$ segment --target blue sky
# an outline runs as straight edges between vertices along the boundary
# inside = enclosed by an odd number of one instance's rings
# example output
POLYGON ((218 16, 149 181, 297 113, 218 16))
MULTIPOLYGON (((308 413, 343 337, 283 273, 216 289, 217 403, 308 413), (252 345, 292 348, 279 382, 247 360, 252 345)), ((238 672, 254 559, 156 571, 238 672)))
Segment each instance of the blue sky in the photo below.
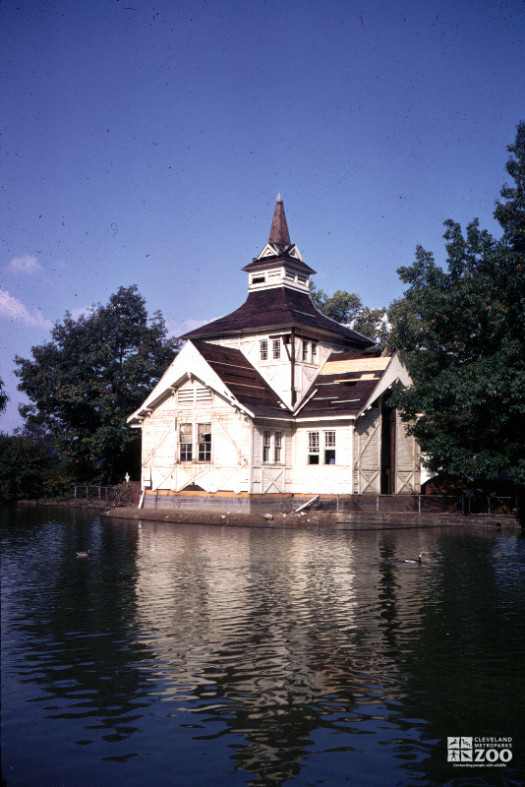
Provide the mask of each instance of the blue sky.
POLYGON ((49 341, 51 326, 69 310, 75 315, 94 303, 104 303, 122 285, 136 284, 151 313, 160 308, 173 334, 232 311, 245 300, 247 280, 241 269, 261 250, 268 237, 277 191, 282 191, 292 241, 298 245, 306 262, 318 271, 315 284, 329 292, 339 288, 358 293, 368 307, 384 306, 403 293, 396 269, 412 262, 417 243, 434 252, 438 261, 444 261, 443 222, 448 216, 464 224, 478 215, 482 226, 498 233, 491 213, 506 175, 507 145, 513 141, 518 121, 525 118, 525 3, 521 0, 503 2, 355 0, 147 1, 143 0, 5 0, 0 6, 2 125, 2 226, 0 252, 0 374, 12 399, 0 423, 5 432, 20 425, 13 357, 30 357, 31 347, 49 341))

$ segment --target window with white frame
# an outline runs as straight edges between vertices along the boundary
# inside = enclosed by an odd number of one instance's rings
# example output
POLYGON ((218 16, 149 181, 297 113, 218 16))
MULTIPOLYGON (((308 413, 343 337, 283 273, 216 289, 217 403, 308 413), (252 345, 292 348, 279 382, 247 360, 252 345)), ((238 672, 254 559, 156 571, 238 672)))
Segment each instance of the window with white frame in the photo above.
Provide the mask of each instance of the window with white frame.
POLYGON ((193 425, 190 423, 181 423, 179 430, 179 457, 181 462, 192 461, 193 457, 193 425))
POLYGON ((264 464, 281 464, 283 460, 283 431, 263 430, 263 441, 262 460, 264 464))
POLYGON ((306 363, 317 363, 318 343, 314 341, 308 342, 310 341, 302 340, 302 361, 306 363))
POLYGON ((308 361, 308 357, 309 343, 303 339, 302 344, 302 358, 303 362, 307 362, 308 361))
POLYGON ((266 340, 261 340, 260 343, 260 360, 267 360, 268 358, 268 341, 266 340))
POLYGON ((197 424, 189 423, 182 423, 179 428, 179 458, 181 462, 192 462, 196 456, 199 462, 211 462, 212 439, 211 423, 201 423, 197 424))
POLYGON ((324 464, 336 464, 336 432, 332 430, 324 432, 324 464))
POLYGON ((202 423, 198 425, 198 456, 199 462, 211 462, 211 423, 202 423))
POLYGON ((281 463, 282 459, 283 435, 283 431, 275 431, 274 434, 274 462, 277 464, 281 463))
POLYGON ((269 430, 264 430, 263 433, 263 458, 262 456, 263 463, 270 463, 271 459, 272 432, 269 430))
POLYGON ((318 431, 313 432, 308 432, 308 464, 319 464, 320 454, 320 436, 318 431))
POLYGON ((281 343, 280 339, 273 339, 272 345, 272 349, 273 359, 279 359, 281 354, 281 343))
POLYGON ((328 430, 321 433, 317 431, 308 432, 308 448, 307 463, 316 465, 320 464, 331 465, 336 465, 336 434, 335 430, 328 430))

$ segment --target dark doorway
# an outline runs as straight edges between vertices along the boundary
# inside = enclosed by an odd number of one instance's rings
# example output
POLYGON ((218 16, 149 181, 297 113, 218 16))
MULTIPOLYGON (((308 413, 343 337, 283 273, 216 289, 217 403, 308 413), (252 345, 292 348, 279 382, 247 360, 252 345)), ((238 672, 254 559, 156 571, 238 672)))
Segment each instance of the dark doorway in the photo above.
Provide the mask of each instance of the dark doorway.
POLYGON ((381 410, 381 494, 395 494, 395 452, 396 430, 396 411, 388 405, 389 395, 387 394, 383 398, 381 410))

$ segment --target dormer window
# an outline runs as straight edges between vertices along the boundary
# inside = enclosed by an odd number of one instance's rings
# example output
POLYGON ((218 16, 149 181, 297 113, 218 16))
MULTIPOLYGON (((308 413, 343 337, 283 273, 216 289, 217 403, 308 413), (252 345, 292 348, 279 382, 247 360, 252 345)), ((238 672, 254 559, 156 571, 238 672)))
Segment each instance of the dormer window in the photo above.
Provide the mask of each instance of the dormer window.
POLYGON ((260 360, 263 361, 268 360, 268 341, 266 340, 261 340, 260 343, 260 360))
POLYGON ((317 363, 318 343, 314 341, 310 342, 303 340, 302 345, 302 361, 306 363, 317 363))
POLYGON ((309 344, 308 342, 303 340, 302 345, 302 358, 303 362, 307 362, 308 360, 308 354, 309 344))
POLYGON ((280 339, 273 339, 272 347, 272 351, 273 359, 279 359, 281 355, 281 343, 280 339))

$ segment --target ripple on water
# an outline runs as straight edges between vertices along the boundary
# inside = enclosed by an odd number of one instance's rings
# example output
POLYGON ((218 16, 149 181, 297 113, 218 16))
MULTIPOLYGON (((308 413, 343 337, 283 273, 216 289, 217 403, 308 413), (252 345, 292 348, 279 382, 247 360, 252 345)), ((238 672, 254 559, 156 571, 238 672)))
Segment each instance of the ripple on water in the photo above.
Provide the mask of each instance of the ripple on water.
POLYGON ((452 778, 443 754, 446 737, 459 729, 475 734, 513 734, 521 723, 523 691, 519 673, 525 630, 522 547, 518 538, 433 531, 342 533, 179 527, 79 519, 75 525, 56 520, 4 539, 2 641, 6 708, 3 738, 14 786, 40 773, 40 784, 85 783, 83 751, 89 753, 90 783, 105 783, 116 777, 130 785, 171 783, 175 772, 183 784, 216 784, 217 773, 229 784, 345 783, 366 774, 367 784, 439 785, 452 778), (27 727, 32 729, 33 750, 26 766, 21 745, 27 727), (77 548, 93 548, 92 560, 81 565, 72 558, 77 548), (426 556, 422 566, 401 563, 403 556, 422 553, 426 556), (31 557, 36 547, 46 555, 44 566, 31 557), (48 761, 60 757, 62 771, 48 761))

